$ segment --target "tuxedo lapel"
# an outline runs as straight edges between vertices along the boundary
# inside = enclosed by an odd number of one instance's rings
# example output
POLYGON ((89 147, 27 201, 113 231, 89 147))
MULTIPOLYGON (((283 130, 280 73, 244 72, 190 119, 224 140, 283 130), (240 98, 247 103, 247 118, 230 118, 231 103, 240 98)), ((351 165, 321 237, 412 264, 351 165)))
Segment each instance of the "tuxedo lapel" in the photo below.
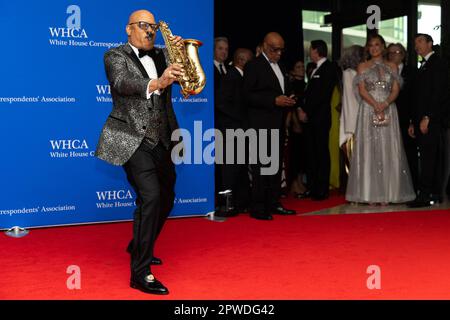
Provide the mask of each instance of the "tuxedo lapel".
POLYGON ((137 56, 136 55, 133 50, 128 43, 124 48, 124 50, 126 53, 134 63, 139 69, 143 77, 147 79, 149 78, 149 76, 146 71, 144 67, 137 56))
MULTIPOLYGON (((283 92, 279 80, 271 66, 269 61, 263 56, 261 54, 262 59, 264 59, 264 63, 265 67, 267 73, 271 75, 272 81, 277 88, 278 88, 280 92, 283 92)), ((284 79, 285 85, 286 88, 286 79, 284 79)), ((280 66, 280 70, 282 70, 281 68, 280 66)))
POLYGON ((314 76, 319 76, 321 75, 324 68, 326 68, 326 64, 327 65, 329 61, 327 60, 325 60, 316 71, 312 77, 313 80, 314 78, 314 76))
POLYGON ((431 68, 434 62, 436 57, 436 53, 433 53, 426 61, 419 69, 420 72, 423 72, 431 68))
POLYGON ((315 72, 312 76, 308 81, 306 88, 306 89, 311 88, 311 85, 317 80, 319 80, 322 73, 322 72, 326 66, 325 66, 328 62, 328 60, 325 60, 315 72))
POLYGON ((280 69, 283 75, 284 81, 284 93, 287 94, 289 90, 289 86, 288 88, 289 83, 289 79, 288 79, 286 70, 280 65, 280 69))
POLYGON ((163 73, 166 68, 166 64, 165 57, 163 50, 158 48, 153 49, 155 50, 154 62, 157 70, 158 77, 161 77, 163 73))

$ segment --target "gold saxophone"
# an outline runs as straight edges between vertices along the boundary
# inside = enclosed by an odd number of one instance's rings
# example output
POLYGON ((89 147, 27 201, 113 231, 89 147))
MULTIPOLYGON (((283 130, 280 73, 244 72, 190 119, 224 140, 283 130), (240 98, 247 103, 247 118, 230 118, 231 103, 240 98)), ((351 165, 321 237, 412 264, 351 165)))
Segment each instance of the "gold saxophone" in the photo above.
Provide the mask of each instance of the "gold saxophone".
POLYGON ((170 64, 177 63, 183 66, 184 72, 184 76, 176 78, 181 86, 181 92, 184 98, 198 94, 202 91, 206 83, 206 77, 200 62, 198 54, 198 49, 203 43, 194 39, 184 39, 184 47, 179 47, 173 44, 169 37, 173 36, 166 22, 162 21, 159 21, 159 29, 163 37, 167 50, 170 64))

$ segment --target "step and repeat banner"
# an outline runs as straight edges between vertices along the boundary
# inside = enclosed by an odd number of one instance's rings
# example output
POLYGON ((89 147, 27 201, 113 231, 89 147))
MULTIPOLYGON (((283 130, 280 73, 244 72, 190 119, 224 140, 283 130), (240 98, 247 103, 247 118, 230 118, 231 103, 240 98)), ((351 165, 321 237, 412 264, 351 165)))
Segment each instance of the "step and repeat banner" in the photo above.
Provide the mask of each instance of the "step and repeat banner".
MULTIPOLYGON (((0 230, 14 226, 33 227, 130 220, 135 207, 135 195, 121 167, 109 165, 93 156, 101 129, 112 108, 110 88, 104 72, 103 56, 108 49, 128 42, 125 28, 130 13, 139 9, 147 9, 155 15, 156 21, 165 20, 175 35, 201 40, 200 57, 207 79, 207 85, 201 94, 184 99, 177 84, 173 89, 174 108, 181 128, 185 128, 190 135, 187 145, 200 150, 211 143, 203 139, 202 132, 213 127, 213 72, 212 68, 213 38, 213 1, 207 0, 139 1, 135 0, 119 1, 102 0, 46 1, 0 1, 0 32, 3 45, 0 51, 1 71, 0 93, 1 141, 0 174, 0 230)), ((204 215, 214 210, 214 167, 198 159, 192 159, 190 164, 177 165, 176 200, 171 216, 204 215)), ((158 31, 157 45, 164 46, 163 38, 158 31)))

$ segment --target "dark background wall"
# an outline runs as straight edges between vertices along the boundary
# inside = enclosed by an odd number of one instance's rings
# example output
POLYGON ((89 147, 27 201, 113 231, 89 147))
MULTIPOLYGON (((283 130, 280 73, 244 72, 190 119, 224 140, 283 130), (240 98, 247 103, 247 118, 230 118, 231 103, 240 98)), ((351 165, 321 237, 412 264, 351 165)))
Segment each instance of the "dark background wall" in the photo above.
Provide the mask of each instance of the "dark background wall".
MULTIPOLYGON (((372 4, 378 4, 382 10, 382 20, 402 15, 408 15, 412 19, 408 19, 409 35, 408 44, 409 58, 414 60, 413 36, 417 29, 417 0, 276 0, 269 2, 238 0, 215 0, 215 36, 226 36, 230 42, 230 55, 237 47, 245 47, 254 51, 256 46, 263 38, 266 33, 272 31, 277 31, 285 38, 287 51, 283 59, 289 64, 298 59, 303 59, 302 9, 326 11, 332 12, 326 22, 331 24, 335 30, 354 24, 364 24, 367 18, 366 7, 372 4)), ((450 58, 450 5, 448 0, 424 0, 431 4, 441 4, 442 12, 442 39, 443 55, 450 58)), ((340 32, 336 30, 333 34, 333 58, 338 59, 340 51, 340 32)))
POLYGON ((254 53, 256 47, 263 39, 268 32, 274 31, 278 32, 283 36, 287 50, 284 59, 287 61, 292 61, 298 58, 303 58, 303 46, 301 45, 303 41, 301 14, 301 1, 276 0, 271 2, 236 0, 215 0, 215 36, 225 36, 229 39, 230 49, 230 55, 237 47, 243 47, 251 49, 254 53))

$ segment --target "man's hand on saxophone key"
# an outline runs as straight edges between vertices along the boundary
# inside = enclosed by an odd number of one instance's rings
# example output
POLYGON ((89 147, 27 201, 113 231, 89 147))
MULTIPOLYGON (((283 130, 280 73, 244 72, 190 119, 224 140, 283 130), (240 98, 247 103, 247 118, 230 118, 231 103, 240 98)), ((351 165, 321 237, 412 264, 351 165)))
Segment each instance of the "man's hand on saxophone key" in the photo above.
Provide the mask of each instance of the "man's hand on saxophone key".
POLYGON ((172 36, 169 36, 169 40, 180 49, 182 49, 184 47, 184 43, 182 38, 179 36, 175 36, 176 35, 172 36))

